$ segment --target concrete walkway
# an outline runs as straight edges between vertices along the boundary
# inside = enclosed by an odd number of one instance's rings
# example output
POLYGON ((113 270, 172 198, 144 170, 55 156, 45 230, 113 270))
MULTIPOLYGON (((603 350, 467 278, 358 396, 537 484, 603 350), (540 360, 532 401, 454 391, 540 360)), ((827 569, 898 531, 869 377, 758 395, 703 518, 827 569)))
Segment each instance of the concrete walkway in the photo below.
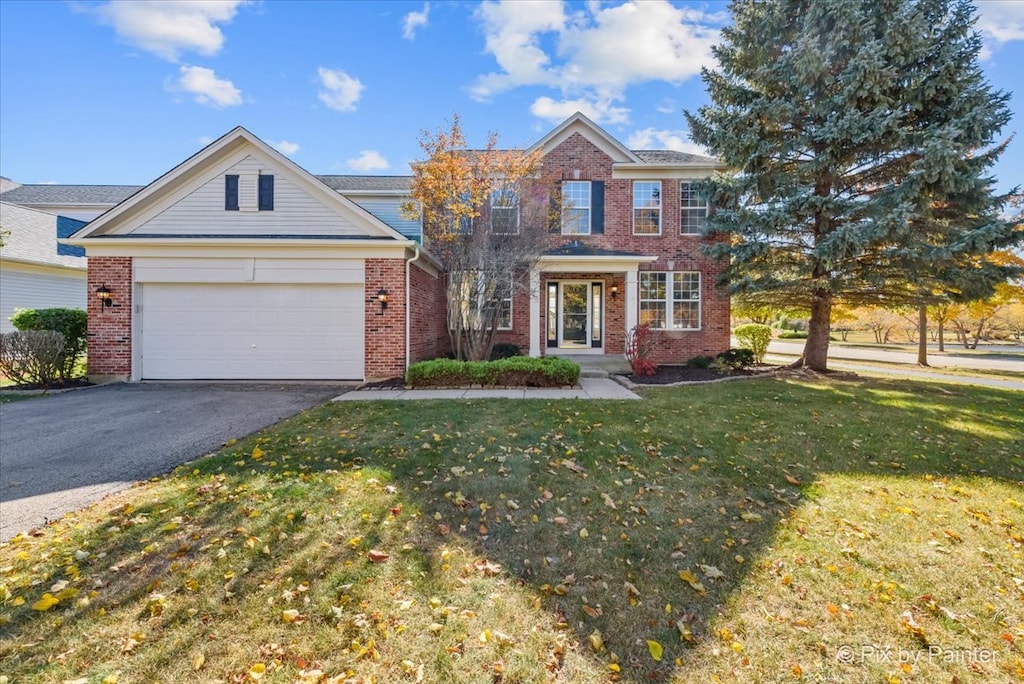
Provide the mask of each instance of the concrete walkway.
POLYGON ((641 399, 638 395, 609 378, 581 377, 579 388, 564 389, 558 388, 525 388, 509 389, 503 388, 483 389, 369 389, 352 391, 334 398, 333 401, 415 400, 438 399, 593 399, 632 400, 641 399))

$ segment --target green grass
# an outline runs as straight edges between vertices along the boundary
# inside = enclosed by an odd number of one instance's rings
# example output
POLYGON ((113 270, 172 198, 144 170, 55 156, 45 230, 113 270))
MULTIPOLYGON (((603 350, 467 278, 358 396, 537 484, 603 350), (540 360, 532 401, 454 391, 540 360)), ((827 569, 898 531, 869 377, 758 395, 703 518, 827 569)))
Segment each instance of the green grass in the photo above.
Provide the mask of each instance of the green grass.
POLYGON ((119 675, 119 681, 185 680, 506 682, 701 681, 1012 681, 1024 676, 1024 394, 978 387, 862 379, 847 381, 760 380, 647 391, 644 402, 507 401, 343 403, 317 408, 58 523, 39 538, 18 538, 0 548, 0 672, 31 683, 119 675), (44 612, 31 607, 47 593, 61 601, 44 612), (883 658, 883 647, 917 660, 883 658), (836 656, 854 648, 852 663, 836 656))
POLYGON ((15 392, 6 392, 0 391, 0 404, 11 403, 28 399, 36 398, 44 395, 15 392))

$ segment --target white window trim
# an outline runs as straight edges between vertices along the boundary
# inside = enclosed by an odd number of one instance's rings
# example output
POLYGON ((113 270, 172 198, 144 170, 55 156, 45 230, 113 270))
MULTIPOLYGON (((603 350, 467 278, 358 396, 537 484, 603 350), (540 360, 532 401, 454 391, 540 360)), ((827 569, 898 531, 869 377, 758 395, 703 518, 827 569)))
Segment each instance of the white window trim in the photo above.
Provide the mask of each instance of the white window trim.
POLYGON ((662 235, 663 227, 663 219, 662 182, 659 180, 654 181, 648 180, 633 180, 633 194, 632 219, 633 221, 633 235, 640 237, 657 237, 662 235), (636 189, 638 184, 655 184, 658 189, 658 228, 657 232, 647 233, 643 233, 637 232, 637 209, 651 209, 654 207, 638 207, 636 203, 636 189))
POLYGON ((562 182, 561 235, 592 235, 593 213, 593 186, 591 181, 566 180, 562 182), (582 209, 585 207, 566 206, 565 195, 565 187, 571 183, 586 184, 588 190, 586 211, 588 219, 585 231, 584 230, 572 231, 568 231, 565 222, 565 213, 567 210, 582 209))
POLYGON ((703 209, 705 222, 709 214, 709 203, 705 200, 701 206, 683 206, 683 196, 682 187, 685 185, 693 186, 698 181, 690 180, 684 180, 680 182, 680 197, 679 201, 680 207, 680 220, 679 227, 680 235, 691 236, 699 236, 702 234, 699 230, 695 232, 686 232, 683 228, 683 217, 687 214, 688 210, 697 209, 703 209))
POLYGON ((495 328, 496 330, 505 331, 514 330, 514 282, 510 276, 509 291, 509 296, 500 300, 503 302, 508 301, 509 316, 508 319, 509 326, 504 326, 499 323, 495 328))
POLYGON ((641 271, 638 281, 638 315, 640 311, 640 305, 644 302, 661 302, 665 307, 665 328, 652 328, 650 329, 671 332, 697 332, 702 330, 703 318, 703 274, 699 271, 641 271), (679 302, 697 302, 697 327, 675 327, 674 314, 674 303, 678 301, 674 299, 675 281, 674 274, 696 274, 698 279, 697 286, 697 299, 678 300, 679 302), (665 274, 665 299, 651 299, 642 297, 643 288, 642 283, 645 274, 665 274))

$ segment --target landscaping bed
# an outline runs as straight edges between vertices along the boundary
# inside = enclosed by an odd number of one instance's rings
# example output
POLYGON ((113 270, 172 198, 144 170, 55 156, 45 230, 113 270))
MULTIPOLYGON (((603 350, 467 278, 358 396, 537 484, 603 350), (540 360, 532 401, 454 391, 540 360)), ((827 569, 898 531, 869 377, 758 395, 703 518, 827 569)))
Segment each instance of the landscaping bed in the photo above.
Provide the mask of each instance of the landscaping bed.
POLYGON ((740 377, 750 377, 763 375, 779 370, 779 366, 762 365, 739 369, 730 369, 714 367, 707 367, 703 368, 683 365, 664 365, 658 367, 654 375, 644 376, 629 374, 623 376, 633 383, 640 384, 661 385, 691 382, 705 382, 740 377))

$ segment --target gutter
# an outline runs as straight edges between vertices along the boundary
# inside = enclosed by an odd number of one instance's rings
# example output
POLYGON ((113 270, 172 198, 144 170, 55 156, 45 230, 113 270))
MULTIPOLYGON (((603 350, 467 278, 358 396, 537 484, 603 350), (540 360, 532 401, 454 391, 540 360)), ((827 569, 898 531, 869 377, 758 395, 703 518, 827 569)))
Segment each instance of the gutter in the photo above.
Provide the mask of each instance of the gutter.
POLYGON ((408 369, 411 361, 411 352, 410 348, 411 336, 411 293, 410 289, 411 279, 411 264, 421 258, 421 252, 419 244, 413 241, 412 246, 414 250, 414 256, 406 259, 405 270, 405 368, 408 369))

